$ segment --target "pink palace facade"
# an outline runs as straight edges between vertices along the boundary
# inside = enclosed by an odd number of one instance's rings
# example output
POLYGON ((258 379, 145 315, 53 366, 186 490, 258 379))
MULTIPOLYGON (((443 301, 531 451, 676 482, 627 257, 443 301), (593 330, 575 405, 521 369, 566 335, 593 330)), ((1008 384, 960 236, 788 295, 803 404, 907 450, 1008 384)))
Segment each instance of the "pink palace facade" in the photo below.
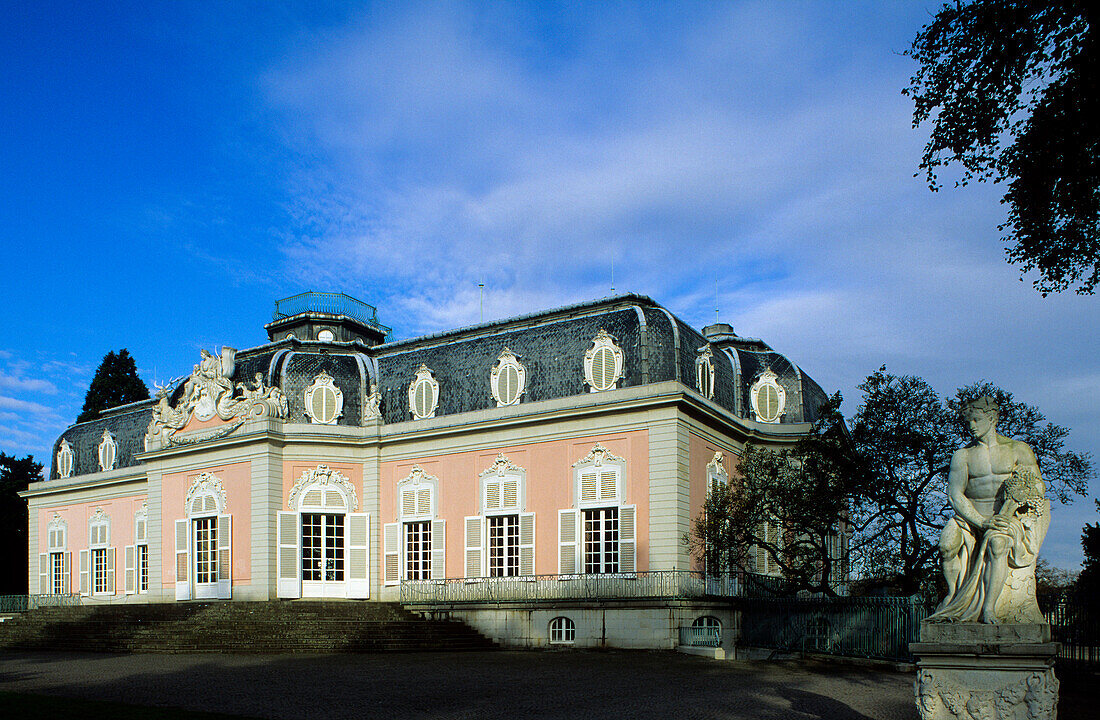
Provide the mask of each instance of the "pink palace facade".
POLYGON ((79 594, 85 604, 317 598, 398 602, 456 614, 501 642, 522 645, 562 644, 660 647, 675 645, 677 627, 704 624, 733 628, 737 618, 698 585, 706 583, 683 541, 713 482, 727 482, 745 442, 788 445, 808 429, 826 395, 812 379, 761 340, 742 337, 721 323, 696 331, 646 296, 624 295, 391 343, 373 308, 344 295, 309 293, 277 302, 266 345, 204 353, 188 377, 158 391, 154 399, 106 411, 94 420, 73 425, 58 438, 49 479, 28 488, 32 594, 79 594))

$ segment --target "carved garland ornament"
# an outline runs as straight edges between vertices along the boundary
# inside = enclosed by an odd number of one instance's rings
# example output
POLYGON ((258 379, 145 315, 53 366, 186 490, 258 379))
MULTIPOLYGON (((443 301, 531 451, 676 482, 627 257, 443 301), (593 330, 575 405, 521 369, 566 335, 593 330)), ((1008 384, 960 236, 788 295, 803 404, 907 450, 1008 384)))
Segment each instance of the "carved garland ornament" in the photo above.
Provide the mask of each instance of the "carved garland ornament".
POLYGON ((341 489, 349 502, 349 512, 355 512, 358 507, 357 496, 354 487, 347 478, 338 471, 330 468, 324 464, 320 464, 315 468, 304 471, 291 489, 288 498, 288 508, 295 511, 298 507, 299 501, 306 489, 315 486, 335 486, 341 489))
POLYGON ((200 363, 194 366, 191 376, 186 380, 181 398, 174 408, 169 405, 168 398, 176 380, 157 388, 156 400, 145 438, 145 449, 149 450, 158 436, 165 445, 187 445, 224 437, 238 428, 249 418, 265 417, 286 418, 288 413, 287 398, 278 388, 264 386, 262 373, 256 373, 253 384, 243 383, 233 384, 232 378, 235 367, 235 348, 223 347, 218 357, 202 349, 200 363), (183 438, 176 435, 190 420, 192 416, 201 421, 219 418, 232 424, 210 432, 183 438))
POLYGON ((502 478, 505 474, 524 474, 525 470, 515 465, 502 454, 504 453, 499 453, 493 464, 488 468, 479 474, 479 478, 484 478, 488 476, 495 475, 502 478))
POLYGON ((931 671, 925 670, 919 673, 914 685, 916 703, 921 720, 935 720, 944 716, 940 709, 944 709, 957 718, 977 718, 992 720, 1008 720, 1019 717, 1016 711, 1022 704, 1026 709, 1023 717, 1029 720, 1046 720, 1054 716, 1054 710, 1058 695, 1059 682, 1051 668, 1043 672, 1034 672, 1016 682, 996 690, 971 690, 940 680, 931 671))
POLYGON ((617 456, 612 453, 598 442, 589 453, 583 458, 572 464, 572 467, 576 468, 582 465, 592 464, 596 467, 600 467, 606 462, 621 462, 625 463, 625 458, 617 456))
POLYGON ((227 505, 226 496, 222 480, 214 474, 207 472, 203 472, 197 476, 191 485, 186 496, 184 506, 186 510, 190 509, 194 497, 199 494, 210 493, 214 495, 218 513, 224 512, 227 505))

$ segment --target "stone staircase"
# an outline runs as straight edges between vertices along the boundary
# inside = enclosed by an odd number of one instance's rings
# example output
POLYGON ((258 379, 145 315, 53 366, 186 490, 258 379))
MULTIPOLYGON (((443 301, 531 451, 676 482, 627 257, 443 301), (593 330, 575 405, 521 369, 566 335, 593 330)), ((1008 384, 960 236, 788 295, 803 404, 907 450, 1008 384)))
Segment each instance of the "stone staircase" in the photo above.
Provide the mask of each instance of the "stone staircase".
POLYGON ((477 650, 493 649, 494 643, 459 621, 421 618, 395 603, 332 601, 273 601, 269 602, 202 602, 42 608, 24 613, 0 625, 0 650, 45 650, 177 653, 226 652, 237 653, 433 651, 477 650))

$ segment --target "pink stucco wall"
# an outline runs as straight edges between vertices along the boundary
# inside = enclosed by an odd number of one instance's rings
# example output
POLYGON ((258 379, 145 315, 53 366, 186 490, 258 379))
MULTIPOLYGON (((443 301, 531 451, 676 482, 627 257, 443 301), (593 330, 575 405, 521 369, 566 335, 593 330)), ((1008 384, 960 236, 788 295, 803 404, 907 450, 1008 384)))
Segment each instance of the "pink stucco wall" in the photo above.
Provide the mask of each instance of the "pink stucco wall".
MULTIPOLYGON (((701 514, 708 492, 706 467, 714 457, 715 452, 723 452, 723 465, 732 479, 735 474, 739 457, 726 448, 718 445, 691 433, 689 439, 689 491, 690 517, 693 522, 701 514)), ((692 564, 694 569, 702 569, 697 567, 698 559, 692 557, 692 564)))
POLYGON ((626 459, 623 504, 636 505, 637 571, 648 570, 649 452, 647 431, 639 430, 569 439, 431 456, 412 460, 382 463, 380 477, 380 520, 377 525, 378 548, 383 548, 383 525, 397 521, 397 485, 417 464, 428 474, 438 478, 439 493, 437 518, 446 520, 446 577, 461 577, 464 572, 464 517, 479 514, 479 474, 494 464, 498 452, 526 471, 526 512, 535 512, 535 574, 557 574, 558 532, 558 510, 574 507, 572 464, 586 456, 595 444, 600 443, 614 454, 626 459))
POLYGON ((232 582, 243 582, 251 580, 251 472, 250 463, 245 462, 213 466, 183 473, 164 474, 162 484, 162 549, 163 587, 174 587, 175 549, 175 521, 186 518, 185 500, 187 493, 195 479, 203 472, 209 472, 221 479, 226 497, 226 507, 225 512, 232 515, 232 582))
MULTIPOLYGON (((123 594, 124 588, 121 581, 123 568, 124 547, 135 543, 134 516, 146 499, 143 494, 109 500, 44 507, 38 511, 38 553, 48 552, 48 526, 55 514, 59 514, 67 524, 66 550, 72 554, 71 592, 79 592, 79 551, 88 548, 89 534, 88 521, 98 508, 102 508, 105 515, 110 518, 110 528, 109 541, 111 546, 116 548, 116 566, 119 580, 116 584, 117 594, 123 594)), ((38 593, 37 586, 32 582, 31 593, 38 593)), ((32 571, 37 576, 37 564, 33 564, 32 571)))

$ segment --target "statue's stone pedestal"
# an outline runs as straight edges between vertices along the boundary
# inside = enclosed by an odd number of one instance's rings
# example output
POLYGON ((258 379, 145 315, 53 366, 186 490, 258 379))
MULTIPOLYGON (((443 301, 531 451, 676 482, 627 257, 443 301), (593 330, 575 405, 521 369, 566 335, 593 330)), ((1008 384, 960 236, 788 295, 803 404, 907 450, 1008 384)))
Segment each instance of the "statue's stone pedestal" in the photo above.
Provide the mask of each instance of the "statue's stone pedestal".
POLYGON ((916 703, 922 720, 1055 720, 1057 711, 1058 683, 1052 666, 1060 644, 1050 641, 1050 626, 1045 624, 995 625, 972 623, 925 623, 921 625, 920 642, 910 644, 910 650, 917 659, 918 671, 915 687, 916 703))

